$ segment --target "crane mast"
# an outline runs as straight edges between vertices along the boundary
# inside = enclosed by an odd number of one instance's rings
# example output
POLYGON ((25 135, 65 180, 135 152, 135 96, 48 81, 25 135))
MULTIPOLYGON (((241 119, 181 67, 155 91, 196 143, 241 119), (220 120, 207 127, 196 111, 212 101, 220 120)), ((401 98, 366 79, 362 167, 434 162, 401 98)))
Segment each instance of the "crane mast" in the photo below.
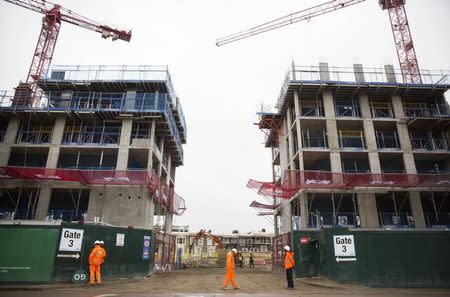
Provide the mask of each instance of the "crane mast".
MULTIPOLYGON (((402 76, 405 83, 414 83, 412 84, 422 83, 420 72, 411 34, 404 4, 406 0, 378 0, 381 8, 388 11, 390 21, 402 76)), ((360 3, 366 0, 333 0, 322 4, 293 13, 245 30, 220 38, 216 40, 216 45, 220 46, 256 35, 301 21, 308 21, 312 18, 318 16, 360 3)))
POLYGON ((49 68, 53 56, 54 50, 59 33, 62 21, 70 23, 102 34, 103 38, 111 37, 113 41, 119 39, 126 41, 130 41, 131 37, 131 31, 127 31, 100 24, 87 18, 77 14, 56 4, 43 0, 3 0, 10 3, 39 13, 44 14, 40 34, 36 45, 31 64, 27 77, 26 83, 19 84, 13 99, 13 105, 21 105, 25 104, 31 106, 35 103, 37 83, 36 82, 41 79, 45 70, 49 68))

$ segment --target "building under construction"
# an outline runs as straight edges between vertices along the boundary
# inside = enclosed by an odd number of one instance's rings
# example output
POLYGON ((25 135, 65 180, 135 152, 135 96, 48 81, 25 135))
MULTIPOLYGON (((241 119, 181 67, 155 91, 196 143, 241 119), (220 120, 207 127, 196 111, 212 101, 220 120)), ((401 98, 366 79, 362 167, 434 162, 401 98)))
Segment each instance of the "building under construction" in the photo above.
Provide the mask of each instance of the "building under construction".
POLYGON ((356 65, 352 68, 329 68, 327 63, 320 63, 320 67, 306 67, 292 66, 286 77, 276 106, 279 112, 260 112, 259 128, 266 132, 265 146, 272 150, 273 181, 267 182, 250 181, 248 185, 267 198, 270 203, 266 204, 254 202, 251 206, 267 210, 261 214, 272 214, 266 209, 274 209, 276 232, 283 233, 311 228, 344 227, 369 228, 442 228, 450 226, 450 126, 449 107, 443 94, 450 88, 446 72, 422 71, 422 83, 401 83, 401 74, 388 65, 381 69, 363 69, 362 65, 356 65))
POLYGON ((0 207, 1 219, 12 220, 57 221, 80 221, 101 222, 112 225, 165 231, 170 234, 173 215, 181 215, 185 209, 184 200, 174 192, 176 168, 183 164, 183 145, 186 141, 186 127, 183 113, 179 99, 176 95, 167 66, 53 66, 37 84, 37 92, 33 96, 28 89, 18 87, 14 94, 1 93, 0 124, 0 207))

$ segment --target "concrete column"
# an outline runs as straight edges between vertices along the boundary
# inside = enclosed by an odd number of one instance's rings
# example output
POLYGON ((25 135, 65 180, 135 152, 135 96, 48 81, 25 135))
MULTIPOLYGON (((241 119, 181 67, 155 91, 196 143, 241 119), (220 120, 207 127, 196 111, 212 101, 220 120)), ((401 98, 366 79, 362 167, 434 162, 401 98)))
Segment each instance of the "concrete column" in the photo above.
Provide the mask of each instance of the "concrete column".
POLYGON ((131 110, 135 109, 140 110, 141 108, 141 106, 136 106, 136 91, 127 91, 125 95, 125 100, 124 107, 125 105, 125 110, 131 110))
POLYGON ((354 71, 355 77, 356 82, 365 82, 365 80, 363 66, 362 64, 353 64, 354 71))
POLYGON ((381 173, 381 168, 379 158, 377 145, 374 126, 371 117, 370 107, 368 95, 362 93, 359 97, 359 101, 361 110, 361 114, 363 118, 363 126, 365 138, 366 146, 368 150, 368 155, 370 167, 372 173, 381 173))
POLYGON ((162 173, 163 162, 164 154, 164 149, 165 151, 164 144, 164 137, 163 139, 162 137, 160 146, 161 148, 160 152, 161 154, 161 162, 159 164, 159 168, 158 166, 157 173, 158 177, 161 177, 162 173))
MULTIPOLYGON (((404 165, 406 173, 411 174, 415 174, 417 173, 416 169, 415 164, 411 142, 408 128, 406 123, 401 121, 397 121, 397 131, 398 137, 403 154, 404 165)), ((392 98, 392 104, 395 116, 398 119, 405 117, 402 101, 400 96, 394 95, 392 98)))
POLYGON ((119 146, 118 155, 117 159, 116 170, 127 170, 130 144, 132 131, 132 126, 133 120, 128 118, 122 120, 122 124, 121 131, 119 146))
POLYGON ((291 213, 292 209, 291 210, 291 205, 287 200, 283 205, 281 216, 281 234, 287 233, 288 232, 292 232, 292 217, 291 213))
POLYGON ((396 83, 396 80, 395 73, 393 65, 385 65, 384 67, 386 75, 387 82, 394 83, 396 83))
MULTIPOLYGON (((299 153, 299 166, 298 170, 304 170, 304 165, 302 139, 301 127, 301 123, 299 117, 297 116, 296 123, 296 131, 293 133, 297 133, 297 141, 299 150, 298 155, 299 153)), ((301 115, 300 114, 300 108, 299 95, 297 90, 295 90, 294 93, 294 106, 296 113, 296 115, 301 115)))
POLYGON ((52 188, 48 185, 42 185, 40 189, 40 193, 39 198, 36 209, 35 218, 35 220, 45 220, 46 216, 47 216, 51 198, 51 192, 52 188))
POLYGON ((64 117, 57 117, 53 128, 51 142, 48 155, 46 164, 46 168, 57 168, 57 166, 59 158, 60 148, 62 141, 63 138, 66 121, 66 117, 62 116, 64 117))
POLYGON ((288 107, 286 111, 287 125, 287 133, 289 145, 288 158, 288 164, 291 164, 291 169, 295 169, 295 165, 293 163, 294 153, 295 155, 294 148, 294 144, 291 127, 292 127, 292 123, 291 112, 292 107, 288 107))
POLYGON ((320 62, 319 65, 320 76, 320 80, 327 81, 331 80, 330 79, 330 75, 329 70, 328 63, 324 62, 320 62))
POLYGON ((153 153, 155 141, 155 133, 156 121, 154 120, 152 120, 151 124, 150 139, 151 147, 149 148, 148 161, 147 167, 149 171, 150 170, 153 169, 153 153))
POLYGON ((11 145, 15 143, 20 127, 21 122, 19 118, 15 117, 9 120, 8 124, 7 129, 6 129, 3 141, 0 146, 0 166, 7 166, 8 164, 9 159, 11 151, 11 145))
POLYGON ((361 228, 379 228, 378 216, 376 204, 375 194, 371 193, 357 193, 358 205, 358 211, 361 221, 361 228))
POLYGON ((308 210, 307 193, 303 191, 299 193, 299 197, 296 199, 299 199, 300 205, 300 214, 301 218, 300 225, 301 229, 305 229, 308 228, 308 224, 309 216, 308 210))
POLYGON ((411 209, 415 224, 415 228, 426 228, 426 225, 424 217, 423 211, 420 194, 419 192, 410 192, 409 195, 409 200, 411 209))
POLYGON ((328 142, 330 153, 330 164, 332 172, 341 173, 342 171, 342 166, 340 154, 339 150, 340 150, 338 138, 337 123, 336 125, 334 102, 333 97, 331 91, 324 91, 323 94, 324 109, 326 118, 326 123, 328 142))

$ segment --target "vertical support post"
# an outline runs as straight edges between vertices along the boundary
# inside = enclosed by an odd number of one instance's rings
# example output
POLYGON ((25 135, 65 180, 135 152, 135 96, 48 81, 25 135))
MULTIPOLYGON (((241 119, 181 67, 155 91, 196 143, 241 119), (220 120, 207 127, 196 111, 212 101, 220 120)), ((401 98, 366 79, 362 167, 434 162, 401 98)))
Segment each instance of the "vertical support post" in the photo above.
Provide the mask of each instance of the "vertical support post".
POLYGON ((58 161, 59 159, 60 147, 63 138, 66 120, 66 117, 62 116, 56 118, 52 134, 51 142, 48 155, 46 164, 46 168, 57 168, 58 161))
POLYGON ((131 138, 133 120, 129 118, 127 118, 122 120, 122 124, 121 131, 119 146, 118 155, 117 159, 116 170, 127 170, 129 154, 129 150, 131 138))
POLYGON ((15 117, 9 120, 8 124, 7 129, 6 129, 2 145, 0 147, 0 166, 7 166, 10 157, 11 151, 11 146, 15 143, 19 130, 21 122, 19 118, 15 117))

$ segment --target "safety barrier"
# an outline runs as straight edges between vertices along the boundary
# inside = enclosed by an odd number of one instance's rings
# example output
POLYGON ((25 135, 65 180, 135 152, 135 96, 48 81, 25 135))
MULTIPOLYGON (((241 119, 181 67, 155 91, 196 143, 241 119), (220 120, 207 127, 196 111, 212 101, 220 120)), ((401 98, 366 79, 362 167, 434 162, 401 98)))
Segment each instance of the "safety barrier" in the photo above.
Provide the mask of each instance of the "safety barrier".
POLYGON ((153 171, 141 170, 89 170, 67 169, 58 168, 54 169, 30 167, 23 167, 5 166, 0 168, 0 179, 44 180, 72 182, 78 182, 83 185, 139 185, 146 186, 149 194, 153 198, 155 202, 167 208, 177 215, 182 215, 186 209, 184 199, 178 195, 167 185, 161 182, 153 171))
POLYGON ((249 180, 247 187, 253 189, 260 195, 271 198, 280 198, 289 199, 301 189, 338 189, 347 190, 359 187, 366 187, 370 188, 377 187, 397 187, 401 188, 424 187, 450 187, 450 173, 428 174, 383 173, 378 174, 370 173, 338 173, 323 171, 311 171, 285 170, 282 183, 268 182, 262 182, 253 180, 249 180))

